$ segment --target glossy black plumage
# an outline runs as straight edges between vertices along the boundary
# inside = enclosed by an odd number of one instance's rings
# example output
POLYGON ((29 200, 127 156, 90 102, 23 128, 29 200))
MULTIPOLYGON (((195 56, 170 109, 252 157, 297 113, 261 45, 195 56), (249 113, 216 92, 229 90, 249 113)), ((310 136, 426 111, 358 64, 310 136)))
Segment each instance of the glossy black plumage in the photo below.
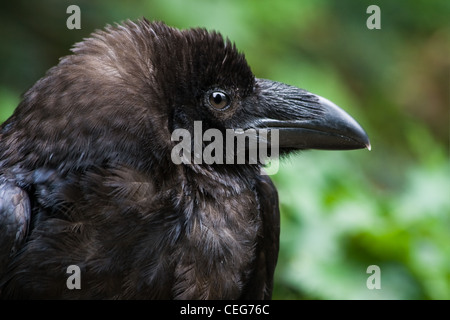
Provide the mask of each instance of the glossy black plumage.
POLYGON ((363 130, 353 120, 307 91, 254 77, 244 58, 228 40, 224 41, 220 34, 200 29, 178 30, 159 23, 144 21, 129 22, 97 32, 74 47, 72 55, 65 57, 28 91, 14 113, 0 128, 0 274, 0 294, 2 298, 185 299, 267 299, 271 297, 279 243, 279 216, 277 191, 268 177, 260 174, 260 164, 174 164, 171 160, 172 141, 171 132, 182 127, 192 132, 194 121, 202 121, 203 129, 215 128, 223 132, 228 128, 281 128, 280 145, 282 152, 309 147, 345 149, 368 147, 368 140, 363 130), (230 99, 230 105, 224 110, 217 110, 208 101, 208 97, 215 89, 225 93, 230 99), (67 289, 67 268, 72 264, 81 269, 81 289, 67 289), (338 119, 329 126, 321 119, 325 115, 338 119), (322 142, 324 136, 333 137, 331 144, 322 142), (301 140, 307 131, 308 141, 301 140))

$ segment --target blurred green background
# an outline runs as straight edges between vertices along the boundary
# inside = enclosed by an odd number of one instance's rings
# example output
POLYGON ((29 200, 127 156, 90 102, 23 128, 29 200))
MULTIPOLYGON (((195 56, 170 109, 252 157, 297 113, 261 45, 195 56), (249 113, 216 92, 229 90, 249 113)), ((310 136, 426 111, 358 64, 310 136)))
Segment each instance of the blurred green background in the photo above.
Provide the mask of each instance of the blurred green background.
POLYGON ((217 30, 231 39, 245 55, 255 75, 301 87, 328 98, 350 113, 369 133, 373 151, 307 151, 284 160, 278 173, 272 177, 279 190, 282 214, 281 237, 281 250, 275 278, 274 299, 450 299, 450 200, 449 113, 450 1, 347 1, 316 0, 300 1, 192 1, 170 0, 126 1, 3 1, 0 5, 0 123, 13 112, 23 93, 63 56, 69 54, 72 45, 107 24, 143 17, 164 21, 172 26, 183 28, 199 26, 217 30), (369 30, 366 26, 367 6, 377 4, 381 10, 381 30, 369 30), (72 3, 81 8, 81 30, 66 29, 67 8, 72 3), (366 285, 368 265, 378 265, 381 271, 381 289, 369 290, 366 285))

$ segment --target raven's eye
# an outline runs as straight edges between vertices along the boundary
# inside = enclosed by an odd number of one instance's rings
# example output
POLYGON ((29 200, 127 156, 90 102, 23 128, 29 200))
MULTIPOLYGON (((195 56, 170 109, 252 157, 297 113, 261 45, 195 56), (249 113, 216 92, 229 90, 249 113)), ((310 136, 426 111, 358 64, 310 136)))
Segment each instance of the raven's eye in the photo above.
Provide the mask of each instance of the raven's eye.
POLYGON ((219 91, 215 91, 210 94, 209 99, 211 106, 217 109, 224 109, 228 107, 230 103, 230 98, 224 93, 219 91))

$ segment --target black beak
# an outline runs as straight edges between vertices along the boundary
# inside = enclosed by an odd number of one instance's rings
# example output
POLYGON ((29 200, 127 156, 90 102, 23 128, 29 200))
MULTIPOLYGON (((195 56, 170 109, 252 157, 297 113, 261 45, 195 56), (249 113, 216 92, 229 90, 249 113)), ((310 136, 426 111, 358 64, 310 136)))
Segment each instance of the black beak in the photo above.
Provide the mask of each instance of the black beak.
POLYGON ((329 100, 301 89, 281 83, 262 79, 256 79, 256 87, 258 91, 259 105, 262 116, 258 121, 257 127, 272 130, 277 129, 279 133, 279 147, 290 149, 313 149, 346 150, 366 148, 370 150, 370 142, 366 133, 358 123, 344 111, 329 100))

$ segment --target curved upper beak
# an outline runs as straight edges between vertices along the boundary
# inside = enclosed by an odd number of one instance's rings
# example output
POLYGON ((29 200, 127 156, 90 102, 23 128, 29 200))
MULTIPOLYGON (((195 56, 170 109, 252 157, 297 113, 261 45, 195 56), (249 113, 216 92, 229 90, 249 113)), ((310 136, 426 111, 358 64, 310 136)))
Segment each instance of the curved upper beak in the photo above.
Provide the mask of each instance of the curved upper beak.
POLYGON ((260 109, 262 116, 258 121, 257 127, 272 130, 277 129, 279 133, 279 147, 293 149, 313 149, 346 150, 366 148, 370 150, 371 146, 368 136, 362 127, 347 113, 332 102, 322 97, 301 89, 281 83, 263 79, 256 79, 260 109))

